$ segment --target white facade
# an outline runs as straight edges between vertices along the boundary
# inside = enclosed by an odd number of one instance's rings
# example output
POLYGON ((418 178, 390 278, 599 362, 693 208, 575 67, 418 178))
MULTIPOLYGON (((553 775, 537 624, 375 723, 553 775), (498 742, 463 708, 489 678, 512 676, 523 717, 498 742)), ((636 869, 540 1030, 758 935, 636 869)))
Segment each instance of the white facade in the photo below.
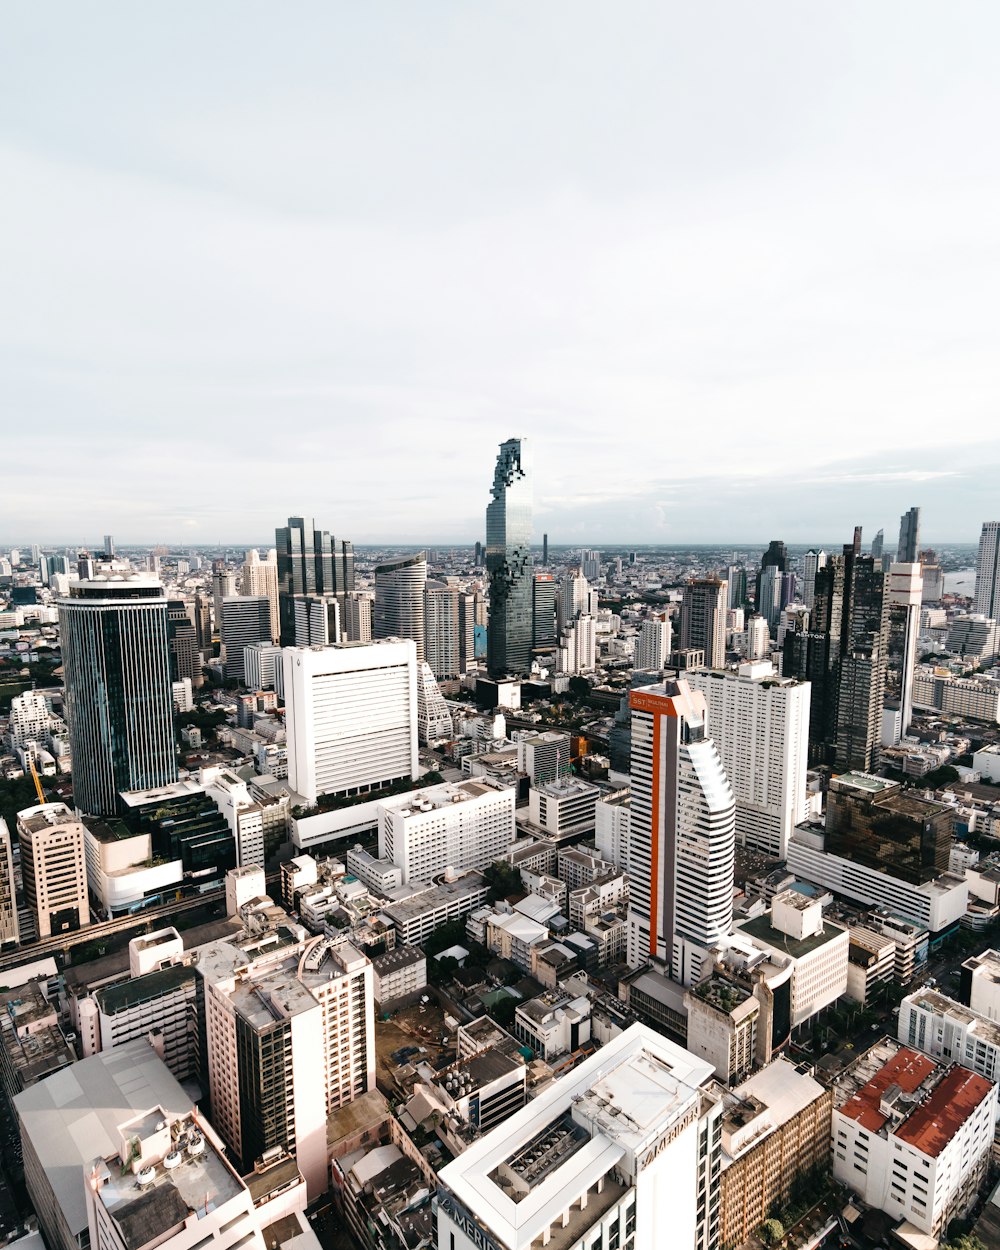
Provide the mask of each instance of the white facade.
POLYGON ((865 1056, 855 1073, 849 1099, 832 1111, 833 1177, 855 1191, 865 1203, 885 1211, 893 1220, 904 1220, 917 1232, 937 1237, 950 1219, 963 1214, 972 1203, 986 1171, 993 1139, 997 1106, 997 1086, 962 1067, 938 1068, 931 1060, 907 1048, 887 1048, 875 1047, 876 1062, 865 1056), (881 1063, 882 1051, 890 1049, 889 1057, 881 1063))
POLYGON ((981 1014, 931 989, 920 989, 904 998, 900 1004, 897 1031, 899 1041, 943 1062, 957 1062, 992 1081, 1000 1080, 1000 1025, 981 1014))
POLYGON ((431 880, 446 869, 483 868, 501 858, 515 837, 515 791, 483 780, 444 783, 381 802, 378 806, 379 858, 393 862, 400 870, 403 882, 431 880))
POLYGON ((770 662, 742 664, 738 671, 689 671, 685 676, 691 688, 703 692, 708 706, 708 726, 733 790, 736 804, 735 825, 738 842, 783 860, 792 831, 807 815, 808 732, 811 695, 810 683, 779 677, 770 662))
POLYGON ((288 778, 291 788, 312 803, 321 794, 353 794, 372 789, 392 780, 418 775, 416 650, 412 640, 388 639, 369 644, 346 644, 323 648, 285 648, 283 655, 288 743, 288 778))
POLYGON ((1000 952, 990 949, 965 961, 963 968, 969 975, 969 1005, 972 1010, 981 1014, 989 1021, 1000 1023, 1000 952))
POLYGON ((417 674, 418 733, 420 744, 432 746, 441 741, 451 738, 453 731, 453 723, 451 714, 430 665, 426 661, 418 665, 417 674))
POLYGON ((959 921, 968 908, 969 887, 965 880, 949 873, 918 886, 849 859, 827 853, 822 832, 807 828, 798 828, 790 839, 786 860, 789 871, 801 879, 814 883, 857 902, 884 907, 891 913, 935 933, 959 921))
POLYGON ((257 642, 244 648, 245 685, 252 691, 275 689, 281 692, 280 679, 282 675, 282 647, 265 642, 257 642))
POLYGON ((631 819, 631 794, 629 789, 601 797, 595 807, 595 843, 597 851, 601 858, 626 873, 630 873, 631 819))
POLYGON ((976 564, 974 611, 988 618, 1000 619, 1000 522, 984 522, 982 529, 976 564))
POLYGON ((13 747, 24 747, 29 741, 43 741, 48 732, 51 718, 51 710, 45 697, 36 691, 26 690, 12 699, 10 713, 10 740, 13 747))
POLYGON ((26 904, 34 916, 37 936, 43 938, 85 926, 90 923, 85 852, 85 828, 64 803, 48 803, 19 811, 17 817, 21 870, 26 904))
POLYGON ((913 704, 917 707, 937 710, 964 718, 995 723, 1000 722, 1000 683, 987 679, 959 678, 942 671, 919 666, 914 670, 913 689, 913 704))
POLYGON ((529 822, 552 838, 558 838, 581 832, 589 832, 595 826, 595 810, 600 793, 597 787, 572 777, 563 777, 534 787, 529 792, 529 822))
POLYGON ((595 618, 588 614, 581 614, 563 628, 560 635, 556 659, 556 672, 563 674, 576 674, 593 671, 596 666, 597 648, 595 618))
POLYGON ((699 979, 706 951, 731 931, 735 840, 735 799, 715 744, 709 735, 706 698, 682 680, 632 691, 629 696, 632 715, 632 814, 629 964, 636 968, 652 957, 670 965, 674 979, 688 985, 699 979))
POLYGON ((270 638, 276 641, 280 635, 279 606, 279 594, 276 551, 271 549, 263 561, 257 549, 247 551, 242 572, 242 594, 246 596, 263 597, 268 599, 270 606, 270 638))
POLYGON ((701 1089, 711 1076, 711 1066, 641 1025, 633 1025, 477 1141, 439 1174, 437 1250, 527 1250, 555 1239, 561 1250, 613 1250, 662 1244, 666 1228, 671 1246, 702 1250, 718 1241, 718 1209, 710 1177, 721 1161, 720 1106, 701 1089))
POLYGON ((662 672, 666 666, 672 647, 672 626, 669 616, 665 613, 657 613, 643 622, 635 646, 633 668, 639 672, 662 672))

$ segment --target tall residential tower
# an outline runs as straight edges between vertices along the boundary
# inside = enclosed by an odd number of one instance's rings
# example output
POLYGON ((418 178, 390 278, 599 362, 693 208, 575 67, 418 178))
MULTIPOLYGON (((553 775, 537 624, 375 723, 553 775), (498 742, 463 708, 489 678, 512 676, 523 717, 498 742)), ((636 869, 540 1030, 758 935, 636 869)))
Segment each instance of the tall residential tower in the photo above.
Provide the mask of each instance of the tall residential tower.
POLYGON ((490 613, 489 617, 487 665, 491 676, 524 675, 530 673, 533 623, 533 560, 531 552, 532 508, 530 469, 525 439, 513 438, 501 443, 486 518, 487 537, 486 556, 490 613))

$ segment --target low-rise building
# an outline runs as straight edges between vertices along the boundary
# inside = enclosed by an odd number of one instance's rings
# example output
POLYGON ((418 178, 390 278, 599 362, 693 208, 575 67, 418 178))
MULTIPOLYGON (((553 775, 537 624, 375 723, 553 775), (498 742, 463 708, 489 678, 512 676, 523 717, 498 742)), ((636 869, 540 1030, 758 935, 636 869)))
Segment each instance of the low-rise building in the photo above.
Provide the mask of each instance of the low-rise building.
POLYGON ((401 887, 390 896, 391 901, 384 906, 383 913, 396 930, 400 942, 418 946, 437 928, 448 921, 462 919, 485 902, 490 889, 481 873, 468 872, 453 880, 443 880, 435 885, 419 883, 401 887))
POLYGON ((749 1074, 756 1062, 756 1033, 761 1012, 759 1004, 748 987, 721 972, 715 972, 684 993, 687 1022, 687 1049, 711 1063, 718 1079, 725 1083, 736 1084, 749 1074))
POLYGON ((413 1001, 427 985, 426 958, 422 948, 414 946, 400 945, 372 959, 374 997, 378 1010, 386 1011, 413 1001))
POLYGON ((905 1240, 920 1233, 936 1238, 952 1219, 964 1215, 974 1202, 988 1169, 997 1111, 997 1087, 985 1078, 958 1065, 939 1066, 924 1054, 888 1041, 870 1050, 837 1084, 832 1122, 834 1179, 850 1187, 868 1204, 903 1222, 898 1234, 905 1240))
POLYGON ((848 956, 847 997, 864 1005, 878 992, 878 987, 892 982, 895 965, 896 946, 892 939, 863 925, 852 925, 849 930, 850 940, 848 956))
POLYGON ((586 996, 574 997, 562 991, 550 991, 517 1006, 514 1015, 513 1031, 516 1038, 535 1052, 536 1056, 550 1062, 561 1055, 574 1053, 591 1039, 590 1002, 586 996))
POLYGON ((901 1001, 896 1031, 899 1041, 917 1049, 937 1060, 957 1062, 992 1081, 1000 1080, 1000 1024, 932 989, 921 988, 901 1001))
POLYGON ((532 788, 529 794, 529 820, 532 826, 543 831, 545 836, 557 842, 580 837, 592 833, 595 827, 595 809, 600 792, 597 787, 572 777, 564 777, 532 788))

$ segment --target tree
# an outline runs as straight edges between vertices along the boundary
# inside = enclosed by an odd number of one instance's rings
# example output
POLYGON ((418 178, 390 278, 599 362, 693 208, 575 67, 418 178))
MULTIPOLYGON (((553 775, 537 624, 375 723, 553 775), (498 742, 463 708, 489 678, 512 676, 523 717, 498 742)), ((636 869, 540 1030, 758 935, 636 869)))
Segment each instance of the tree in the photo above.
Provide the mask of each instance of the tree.
POLYGON ((950 765, 944 765, 929 772, 919 779, 918 785, 937 789, 951 784, 960 779, 960 774, 958 770, 950 765))
POLYGON ((772 1218, 765 1221, 761 1226, 759 1232, 761 1239, 766 1245, 773 1246, 777 1244, 783 1237, 785 1231, 781 1221, 775 1218, 772 1218))
POLYGON ((513 866, 501 861, 497 861, 484 869, 483 874, 489 886, 488 902, 493 903, 514 893, 521 894, 523 891, 519 872, 513 866))
POLYGON ((955 1238, 951 1239, 947 1244, 950 1250, 988 1250, 988 1248, 981 1238, 974 1234, 962 1234, 955 1238))
POLYGON ((579 702, 586 700, 590 696, 591 690, 591 686, 585 677, 577 675, 570 678, 568 685, 568 692, 574 701, 579 702))

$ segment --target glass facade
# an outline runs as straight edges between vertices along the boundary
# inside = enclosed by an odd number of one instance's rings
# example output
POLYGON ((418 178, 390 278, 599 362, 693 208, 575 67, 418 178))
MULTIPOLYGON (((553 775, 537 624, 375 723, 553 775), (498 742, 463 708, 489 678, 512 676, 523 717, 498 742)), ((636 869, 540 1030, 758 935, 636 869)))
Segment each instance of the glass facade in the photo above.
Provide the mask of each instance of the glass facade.
POLYGON ((344 596, 355 589, 355 563, 352 543, 346 539, 339 542, 327 531, 315 530, 313 518, 289 517, 287 526, 275 530, 281 638, 282 646, 295 645, 294 597, 302 595, 336 597, 339 604, 341 621, 344 616, 344 596))
POLYGON ((533 560, 531 552, 532 522, 531 482, 525 440, 514 438, 501 443, 486 518, 486 564, 488 576, 490 616, 488 630, 487 665, 490 676, 525 675, 530 672, 533 629, 533 560))

